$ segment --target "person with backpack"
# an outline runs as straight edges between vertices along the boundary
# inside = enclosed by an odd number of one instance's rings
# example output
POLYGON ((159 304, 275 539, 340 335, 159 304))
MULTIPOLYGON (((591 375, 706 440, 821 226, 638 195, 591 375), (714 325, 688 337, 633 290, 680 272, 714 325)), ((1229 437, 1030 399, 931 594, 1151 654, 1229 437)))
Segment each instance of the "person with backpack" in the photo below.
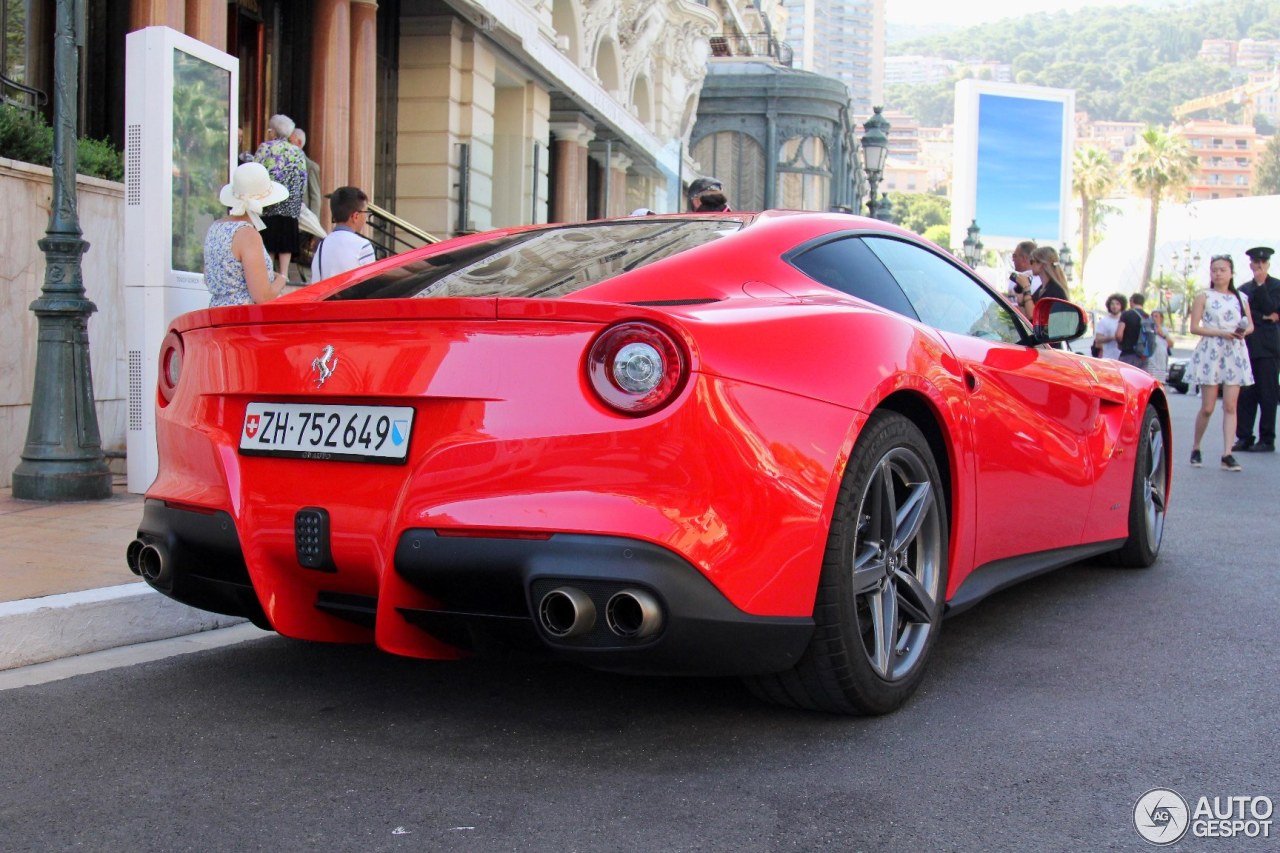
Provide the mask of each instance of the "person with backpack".
POLYGON ((1116 337, 1119 347, 1119 360, 1146 370, 1148 361, 1155 351, 1156 339, 1155 323, 1143 309, 1145 299, 1142 293, 1133 293, 1129 300, 1130 308, 1121 314, 1117 327, 1116 337))

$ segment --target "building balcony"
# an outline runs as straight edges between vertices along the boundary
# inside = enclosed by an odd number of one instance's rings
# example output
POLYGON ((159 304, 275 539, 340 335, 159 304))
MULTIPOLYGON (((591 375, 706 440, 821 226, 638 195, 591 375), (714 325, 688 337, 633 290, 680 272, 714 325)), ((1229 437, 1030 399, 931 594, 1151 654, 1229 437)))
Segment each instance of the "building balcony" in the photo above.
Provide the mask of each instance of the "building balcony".
POLYGON ((725 33, 710 36, 711 59, 718 59, 748 57, 770 59, 779 65, 793 67, 794 51, 790 46, 766 34, 745 35, 725 33))

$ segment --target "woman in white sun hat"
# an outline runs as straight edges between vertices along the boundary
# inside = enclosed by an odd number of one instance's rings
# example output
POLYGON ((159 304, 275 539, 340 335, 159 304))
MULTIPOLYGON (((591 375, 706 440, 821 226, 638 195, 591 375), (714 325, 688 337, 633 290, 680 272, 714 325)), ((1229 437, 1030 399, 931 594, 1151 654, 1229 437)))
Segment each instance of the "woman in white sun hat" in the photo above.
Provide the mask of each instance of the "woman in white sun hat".
POLYGON ((230 209, 227 216, 211 224, 204 243, 204 271, 206 285, 211 295, 210 307, 263 303, 278 296, 286 283, 285 277, 274 272, 260 232, 265 226, 261 218, 263 208, 288 197, 288 188, 271 180, 266 169, 258 162, 239 164, 233 174, 232 181, 221 189, 219 201, 230 209))

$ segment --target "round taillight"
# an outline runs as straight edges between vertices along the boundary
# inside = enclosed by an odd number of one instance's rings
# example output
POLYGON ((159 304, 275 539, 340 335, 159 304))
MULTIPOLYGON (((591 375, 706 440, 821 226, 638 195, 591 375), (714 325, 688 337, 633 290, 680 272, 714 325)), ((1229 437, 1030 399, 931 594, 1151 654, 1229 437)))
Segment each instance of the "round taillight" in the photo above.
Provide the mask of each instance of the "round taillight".
POLYGON ((183 357, 183 345, 181 337, 175 332, 171 331, 166 335, 161 347, 159 365, 158 387, 163 403, 171 402, 181 376, 183 357))
POLYGON ((593 389, 603 402, 611 408, 626 414, 638 415, 651 413, 665 405, 679 393, 687 377, 687 359, 682 348, 670 334, 657 326, 640 322, 627 322, 606 329, 595 341, 588 352, 587 371, 593 389))

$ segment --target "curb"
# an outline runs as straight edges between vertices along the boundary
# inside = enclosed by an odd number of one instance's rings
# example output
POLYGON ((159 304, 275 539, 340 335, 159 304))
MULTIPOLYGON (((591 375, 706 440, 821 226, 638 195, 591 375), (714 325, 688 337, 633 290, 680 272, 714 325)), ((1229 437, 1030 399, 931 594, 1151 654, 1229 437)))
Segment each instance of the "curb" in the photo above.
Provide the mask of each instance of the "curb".
POLYGON ((0 603, 0 671, 113 648, 192 634, 244 623, 245 619, 200 611, 173 600, 141 583, 130 584, 0 603))

